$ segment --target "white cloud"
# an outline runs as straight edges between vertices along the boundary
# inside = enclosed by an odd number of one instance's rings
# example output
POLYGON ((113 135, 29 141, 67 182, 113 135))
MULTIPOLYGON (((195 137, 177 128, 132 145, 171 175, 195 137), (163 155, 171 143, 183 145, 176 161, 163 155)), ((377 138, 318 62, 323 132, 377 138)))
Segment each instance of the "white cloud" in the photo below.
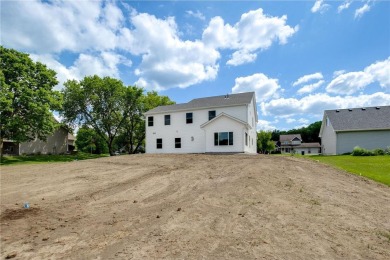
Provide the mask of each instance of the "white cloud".
POLYGON ((288 38, 298 31, 298 25, 294 28, 286 24, 287 16, 274 17, 263 14, 263 10, 261 8, 256 10, 252 10, 241 15, 240 21, 233 25, 225 24, 223 19, 220 17, 215 17, 211 19, 208 26, 204 31, 202 37, 204 43, 208 46, 215 48, 230 49, 238 51, 233 56, 226 64, 237 65, 253 61, 256 56, 255 51, 268 49, 272 44, 273 42, 277 41, 281 44, 286 44, 288 38), (247 56, 243 59, 238 59, 237 55, 241 52, 247 56))
POLYGON ((278 97, 278 90, 281 90, 277 79, 268 78, 267 76, 261 73, 257 73, 250 76, 244 77, 239 77, 235 79, 235 85, 232 89, 232 93, 237 93, 253 91, 256 93, 256 98, 257 102, 267 100, 274 97, 278 97))
POLYGON ((353 72, 344 73, 337 76, 330 82, 326 88, 326 91, 330 93, 343 94, 349 95, 357 92, 362 90, 370 84, 377 81, 382 88, 390 88, 390 57, 383 61, 379 61, 366 67, 363 71, 353 72))
POLYGON ((370 6, 368 3, 365 3, 362 7, 355 10, 355 16, 354 14, 355 19, 360 18, 367 12, 369 11, 371 7, 370 6))
POLYGON ((301 95, 304 94, 310 93, 317 89, 318 88, 326 81, 323 80, 321 80, 317 82, 312 84, 305 85, 298 90, 297 93, 301 95))
POLYGON ((311 7, 311 12, 313 13, 320 12, 322 13, 326 11, 329 7, 329 5, 327 4, 322 3, 325 1, 321 0, 317 0, 314 4, 312 8, 311 7))
POLYGON ((187 14, 194 17, 199 19, 203 21, 206 19, 204 15, 198 10, 195 12, 191 10, 189 10, 185 12, 187 13, 187 14))
POLYGON ((306 83, 312 80, 319 80, 323 79, 323 77, 322 73, 318 72, 317 73, 309 74, 310 75, 305 75, 301 77, 293 83, 293 86, 296 86, 301 84, 306 83))
POLYGON ((338 13, 342 12, 343 10, 348 9, 351 3, 351 0, 348 0, 346 1, 342 4, 339 6, 338 7, 338 13))
POLYGON ((337 70, 339 71, 334 71, 333 74, 333 78, 345 73, 346 73, 346 70, 337 70))
POLYGON ((309 115, 321 118, 324 110, 329 109, 359 107, 365 107, 387 105, 390 103, 390 94, 380 92, 372 94, 363 94, 356 96, 331 96, 324 93, 306 96, 300 99, 292 98, 284 98, 274 99, 268 102, 262 102, 260 105, 263 116, 294 116, 305 115, 306 117, 309 115))
POLYGON ((232 58, 226 63, 229 65, 237 66, 243 64, 252 62, 256 60, 257 56, 257 54, 255 53, 249 53, 245 50, 238 50, 233 53, 232 58))
POLYGON ((102 1, 64 1, 44 2, 34 0, 30 1, 8 1, 2 2, 1 14, 2 20, 2 35, 8 35, 2 38, 3 44, 15 48, 37 53, 58 53, 65 50, 77 52, 82 52, 88 49, 101 51, 106 50, 110 50, 116 47, 116 33, 123 20, 123 16, 121 10, 113 4, 109 3, 104 7, 102 1))
POLYGON ((173 17, 169 17, 164 20, 159 19, 152 15, 143 13, 132 16, 131 20, 135 30, 128 32, 129 48, 132 53, 142 55, 142 61, 136 71, 136 75, 140 77, 135 84, 148 89, 162 90, 175 87, 184 88, 201 82, 207 80, 212 80, 216 78, 219 66, 216 63, 220 56, 219 52, 199 41, 184 41, 179 38, 177 26, 173 17))
POLYGON ((259 119, 257 123, 257 130, 259 130, 272 131, 276 129, 276 128, 273 124, 274 122, 269 121, 265 120, 261 120, 259 119))
POLYGON ((74 63, 69 67, 64 66, 64 65, 57 61, 57 57, 48 54, 44 55, 37 55, 33 54, 29 56, 35 61, 39 61, 45 64, 50 68, 56 71, 59 84, 55 89, 60 89, 63 87, 63 83, 67 81, 72 79, 81 80, 84 76, 97 75, 101 77, 108 76, 119 78, 119 74, 118 65, 123 64, 127 66, 131 66, 131 61, 127 60, 125 57, 115 53, 109 52, 104 52, 95 55, 85 54, 80 54, 74 63))

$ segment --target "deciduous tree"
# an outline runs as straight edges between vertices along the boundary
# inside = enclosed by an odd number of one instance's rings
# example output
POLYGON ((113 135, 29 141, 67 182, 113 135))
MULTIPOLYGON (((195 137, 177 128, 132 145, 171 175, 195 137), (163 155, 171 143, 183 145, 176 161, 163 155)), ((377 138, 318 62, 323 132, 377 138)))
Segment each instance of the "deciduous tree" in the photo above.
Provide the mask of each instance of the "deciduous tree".
POLYGON ((115 79, 108 77, 101 78, 95 75, 85 77, 82 81, 71 80, 67 81, 64 85, 63 93, 64 99, 63 109, 61 113, 68 124, 72 124, 85 125, 94 129, 99 136, 105 141, 108 147, 110 155, 114 155, 113 143, 114 139, 119 133, 127 116, 126 113, 124 98, 126 92, 126 88, 120 80, 115 79))
POLYGON ((58 123, 54 120, 52 112, 61 108, 61 93, 53 89, 58 83, 55 72, 39 62, 32 61, 28 54, 25 54, 12 49, 8 49, 0 46, 0 147, 1 152, 4 139, 10 139, 17 142, 24 142, 33 140, 36 138, 43 140, 54 131, 58 123))

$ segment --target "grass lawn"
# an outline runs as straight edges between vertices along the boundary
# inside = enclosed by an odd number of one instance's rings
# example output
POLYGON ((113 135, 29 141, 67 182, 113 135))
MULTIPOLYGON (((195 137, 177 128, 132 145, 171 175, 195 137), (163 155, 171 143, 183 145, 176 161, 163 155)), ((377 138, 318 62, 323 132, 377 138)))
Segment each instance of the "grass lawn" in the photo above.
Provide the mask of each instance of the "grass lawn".
POLYGON ((91 159, 108 156, 109 155, 101 155, 85 153, 79 152, 78 154, 70 155, 44 155, 22 156, 4 156, 1 160, 0 165, 10 165, 31 164, 44 163, 63 162, 67 162, 77 160, 82 160, 91 159))
POLYGON ((385 184, 390 186, 390 156, 386 155, 382 156, 354 156, 348 155, 326 156, 309 156, 308 158, 316 160, 336 167, 357 175, 360 175, 385 184))

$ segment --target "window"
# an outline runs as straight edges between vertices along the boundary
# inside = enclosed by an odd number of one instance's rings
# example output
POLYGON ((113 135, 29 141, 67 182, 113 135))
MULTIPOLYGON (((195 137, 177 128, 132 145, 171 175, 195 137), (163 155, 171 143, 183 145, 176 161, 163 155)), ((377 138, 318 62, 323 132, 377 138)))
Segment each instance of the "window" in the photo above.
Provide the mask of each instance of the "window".
POLYGON ((249 134, 245 133, 245 145, 248 146, 248 135, 249 134))
POLYGON ((170 115, 165 115, 164 117, 165 125, 170 125, 171 123, 171 119, 170 115))
POLYGON ((217 146, 233 145, 233 132, 221 132, 217 133, 218 132, 214 133, 214 145, 217 146))
POLYGON ((186 113, 186 123, 189 124, 193 123, 193 114, 191 111, 190 113, 186 113))
POLYGON ((213 111, 209 111, 208 113, 209 119, 210 120, 216 117, 216 112, 214 109, 213 111))
POLYGON ((175 138, 175 148, 181 148, 181 138, 175 138))
POLYGON ((149 116, 148 119, 148 126, 153 126, 154 124, 154 120, 153 116, 149 116))
POLYGON ((162 140, 163 139, 159 138, 157 139, 156 140, 156 148, 158 149, 162 149, 162 140))
POLYGON ((330 125, 328 116, 326 119, 326 126, 329 126, 330 125))

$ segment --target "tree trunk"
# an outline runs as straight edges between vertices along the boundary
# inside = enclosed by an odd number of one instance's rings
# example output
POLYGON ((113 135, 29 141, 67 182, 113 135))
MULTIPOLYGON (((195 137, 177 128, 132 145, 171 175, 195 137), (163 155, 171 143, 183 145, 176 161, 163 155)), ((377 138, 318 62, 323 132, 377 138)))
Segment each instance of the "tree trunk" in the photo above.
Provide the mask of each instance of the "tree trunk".
POLYGON ((3 138, 0 138, 0 158, 2 158, 3 154, 3 138))

